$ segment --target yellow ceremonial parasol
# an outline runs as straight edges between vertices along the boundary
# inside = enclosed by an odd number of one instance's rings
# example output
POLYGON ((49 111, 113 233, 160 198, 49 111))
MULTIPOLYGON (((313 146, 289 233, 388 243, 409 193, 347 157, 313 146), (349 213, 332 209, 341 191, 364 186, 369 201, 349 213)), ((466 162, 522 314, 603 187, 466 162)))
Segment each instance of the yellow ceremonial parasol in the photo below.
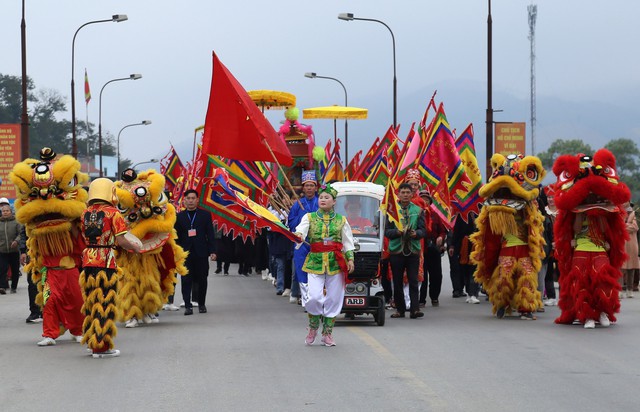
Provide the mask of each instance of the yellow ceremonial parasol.
MULTIPOLYGON (((334 144, 337 143, 337 132, 336 119, 366 119, 368 115, 368 109, 362 108, 342 106, 333 105, 335 106, 318 107, 314 108, 303 109, 303 118, 308 119, 334 119, 334 144)), ((348 163, 348 139, 345 134, 345 163, 348 163)))
POLYGON ((272 90, 252 90, 247 92, 250 98, 261 108, 264 114, 265 107, 268 109, 284 109, 295 106, 296 102, 296 98, 293 94, 285 92, 272 90))

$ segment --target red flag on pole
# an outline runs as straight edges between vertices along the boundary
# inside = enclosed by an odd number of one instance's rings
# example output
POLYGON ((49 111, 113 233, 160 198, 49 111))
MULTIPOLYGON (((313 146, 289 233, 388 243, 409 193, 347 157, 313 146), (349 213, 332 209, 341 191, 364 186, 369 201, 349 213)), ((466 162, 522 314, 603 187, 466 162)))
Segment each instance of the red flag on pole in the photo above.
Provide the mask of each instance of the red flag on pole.
POLYGON ((274 161, 270 149, 281 164, 289 166, 293 163, 292 157, 283 139, 281 139, 242 86, 219 60, 217 55, 213 52, 213 70, 210 95, 203 137, 203 152, 207 154, 216 154, 230 159, 247 160, 274 161))
POLYGON ((86 68, 85 69, 85 81, 84 85, 85 99, 87 105, 91 99, 91 94, 88 80, 88 76, 86 68))

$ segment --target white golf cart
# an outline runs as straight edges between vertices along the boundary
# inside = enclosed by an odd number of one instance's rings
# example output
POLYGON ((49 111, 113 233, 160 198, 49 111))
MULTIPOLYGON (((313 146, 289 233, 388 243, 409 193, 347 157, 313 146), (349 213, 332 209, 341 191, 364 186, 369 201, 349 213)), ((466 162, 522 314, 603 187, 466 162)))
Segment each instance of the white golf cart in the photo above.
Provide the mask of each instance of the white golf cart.
POLYGON ((385 307, 384 296, 379 276, 379 267, 384 237, 384 217, 380 212, 380 206, 385 190, 383 186, 367 182, 336 182, 331 184, 338 192, 335 208, 336 212, 346 217, 352 229, 356 245, 354 262, 356 270, 348 276, 350 282, 346 286, 342 311, 347 319, 354 319, 356 315, 372 314, 377 325, 383 326, 385 322, 385 307))

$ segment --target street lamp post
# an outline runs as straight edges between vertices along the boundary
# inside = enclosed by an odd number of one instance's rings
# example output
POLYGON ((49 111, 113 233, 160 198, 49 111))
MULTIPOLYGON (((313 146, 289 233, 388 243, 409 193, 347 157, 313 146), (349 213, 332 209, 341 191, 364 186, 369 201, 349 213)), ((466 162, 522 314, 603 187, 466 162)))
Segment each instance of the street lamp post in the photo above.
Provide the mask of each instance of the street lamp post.
POLYGON ((136 80, 142 78, 142 74, 131 74, 129 77, 113 79, 105 83, 102 87, 99 96, 99 128, 98 132, 99 136, 98 142, 99 150, 99 168, 100 166, 99 176, 101 177, 103 176, 102 161, 102 135, 101 131, 102 127, 101 120, 101 106, 102 94, 105 87, 109 84, 117 81, 130 80, 136 80))
POLYGON ((492 27, 491 4, 491 0, 488 0, 487 36, 487 98, 486 121, 486 181, 488 181, 492 173, 491 162, 490 160, 493 153, 493 126, 494 126, 492 102, 492 27))
MULTIPOLYGON (((311 78, 317 78, 333 80, 339 83, 342 87, 344 91, 345 99, 345 107, 348 107, 348 97, 346 88, 344 84, 339 80, 335 78, 326 76, 322 76, 318 75, 314 72, 307 72, 304 77, 311 78)), ((347 165, 349 161, 348 152, 348 122, 345 118, 345 165, 347 165)))
POLYGON ((358 18, 354 17, 353 13, 341 13, 338 15, 338 19, 348 21, 358 20, 365 21, 370 21, 379 23, 383 25, 388 29, 390 33, 392 38, 393 50, 393 121, 394 129, 397 125, 397 89, 396 66, 396 52, 395 37, 393 32, 387 24, 382 21, 376 19, 362 18, 358 18))
POLYGON ((85 23, 77 29, 73 37, 72 44, 72 59, 71 63, 72 68, 71 79, 71 103, 72 117, 71 121, 72 131, 72 156, 77 159, 78 153, 76 134, 75 97, 74 68, 75 46, 75 40, 79 31, 84 27, 91 24, 107 22, 120 22, 128 20, 127 15, 121 14, 113 15, 111 19, 98 20, 85 23))
POLYGON ((21 88, 22 100, 21 125, 21 158, 25 159, 29 157, 29 121, 27 109, 27 99, 28 81, 26 65, 26 33, 25 10, 25 0, 22 0, 21 38, 21 56, 22 74, 21 72, 22 80, 21 88))
POLYGON ((137 163, 132 166, 131 169, 135 170, 136 167, 143 164, 154 163, 156 163, 160 160, 156 159, 150 159, 150 160, 137 163))
POLYGON ((121 128, 117 136, 117 172, 116 176, 120 176, 120 135, 124 129, 130 127, 144 125, 148 125, 152 123, 150 120, 144 120, 139 123, 129 124, 121 128))

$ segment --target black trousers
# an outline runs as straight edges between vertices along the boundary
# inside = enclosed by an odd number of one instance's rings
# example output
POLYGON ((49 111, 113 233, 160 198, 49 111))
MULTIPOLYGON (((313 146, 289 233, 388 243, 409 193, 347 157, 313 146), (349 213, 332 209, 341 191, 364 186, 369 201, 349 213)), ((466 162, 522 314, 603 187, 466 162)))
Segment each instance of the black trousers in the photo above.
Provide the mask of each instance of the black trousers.
POLYGON ((456 255, 452 256, 454 257, 448 256, 450 264, 450 275, 453 291, 454 293, 458 292, 462 293, 464 288, 464 279, 460 269, 459 259, 456 255))
POLYGON ((441 254, 437 247, 433 246, 430 246, 425 249, 423 266, 424 280, 420 288, 420 303, 426 303, 427 290, 428 290, 430 299, 433 301, 437 301, 441 292, 442 282, 442 271, 441 254))
POLYGON ((407 310, 403 290, 403 277, 406 270, 409 285, 410 309, 410 313, 419 312, 418 272, 419 268, 419 255, 415 255, 405 256, 401 253, 390 255, 390 263, 393 276, 394 299, 398 313, 403 313, 407 310))
POLYGON ((479 284, 475 282, 473 275, 475 271, 476 267, 475 265, 461 264, 460 263, 459 268, 461 272, 464 279, 465 286, 466 292, 469 297, 472 296, 478 297, 480 286, 479 284))
POLYGON ((41 317, 42 315, 40 307, 36 304, 35 300, 38 293, 37 286, 33 281, 30 273, 26 274, 28 283, 28 287, 29 305, 30 313, 31 315, 41 317))
POLYGON ((9 253, 0 253, 0 288, 8 288, 8 269, 11 268, 11 289, 15 290, 17 288, 18 282, 20 275, 20 252, 11 252, 9 253))
POLYGON ((200 257, 190 254, 189 254, 186 260, 186 266, 189 271, 188 275, 182 276, 181 282, 181 289, 185 307, 192 307, 192 287, 193 289, 193 297, 196 298, 199 306, 205 306, 208 283, 207 279, 209 270, 209 256, 200 257))
POLYGON ((391 279, 390 281, 388 277, 389 259, 382 259, 380 262, 380 279, 384 294, 385 302, 391 302, 393 295, 393 289, 391 279))

